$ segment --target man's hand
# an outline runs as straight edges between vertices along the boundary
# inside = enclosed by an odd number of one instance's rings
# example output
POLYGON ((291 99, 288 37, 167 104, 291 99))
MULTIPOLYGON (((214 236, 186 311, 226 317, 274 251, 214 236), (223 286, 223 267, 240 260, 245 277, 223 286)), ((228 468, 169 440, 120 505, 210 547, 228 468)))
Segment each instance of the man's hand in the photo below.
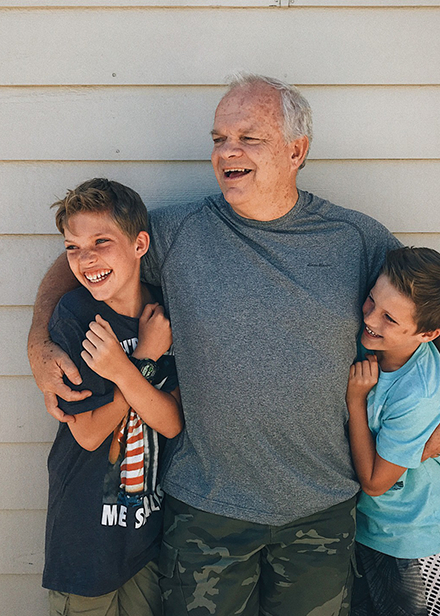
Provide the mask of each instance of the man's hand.
POLYGON ((434 431, 428 440, 425 446, 421 461, 423 462, 430 458, 434 458, 440 456, 440 424, 434 431))
POLYGON ((75 401, 82 400, 90 396, 91 392, 87 390, 81 391, 74 391, 67 385, 63 382, 63 373, 73 383, 79 385, 81 382, 81 377, 76 367, 67 354, 63 352, 61 348, 50 340, 46 340, 43 344, 30 343, 28 350, 29 360, 34 377, 37 385, 43 393, 47 410, 54 418, 62 422, 68 422, 75 421, 75 417, 64 413, 58 406, 57 395, 67 401, 75 401))
POLYGON ((369 392, 377 382, 379 373, 378 368, 377 356, 369 354, 364 361, 354 363, 350 368, 349 378, 347 388, 346 399, 348 408, 350 413, 350 409, 356 406, 356 402, 365 400, 369 392))
POLYGON ((154 304, 147 304, 144 309, 139 321, 139 325, 138 344, 133 354, 134 357, 141 359, 147 358, 156 361, 169 349, 172 343, 172 333, 169 319, 165 316, 163 307, 156 303, 154 304))

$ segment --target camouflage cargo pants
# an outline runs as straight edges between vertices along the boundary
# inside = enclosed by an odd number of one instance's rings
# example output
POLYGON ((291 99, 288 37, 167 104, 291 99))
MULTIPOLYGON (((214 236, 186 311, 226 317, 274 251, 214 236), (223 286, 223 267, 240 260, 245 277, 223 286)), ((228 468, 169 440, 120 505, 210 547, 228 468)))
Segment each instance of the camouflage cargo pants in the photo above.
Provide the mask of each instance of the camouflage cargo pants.
POLYGON ((166 500, 164 534, 160 558, 161 585, 166 616, 234 616, 348 616, 352 577, 351 563, 354 545, 355 521, 355 498, 313 515, 283 526, 271 526, 252 523, 203 512, 168 496, 166 500))

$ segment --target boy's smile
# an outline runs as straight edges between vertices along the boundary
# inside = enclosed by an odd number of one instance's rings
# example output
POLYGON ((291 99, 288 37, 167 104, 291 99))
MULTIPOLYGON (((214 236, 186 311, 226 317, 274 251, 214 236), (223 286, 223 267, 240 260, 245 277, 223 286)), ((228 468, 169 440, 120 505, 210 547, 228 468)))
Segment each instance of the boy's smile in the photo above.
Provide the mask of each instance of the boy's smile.
POLYGON ((140 257, 148 251, 148 234, 142 231, 135 240, 131 240, 118 226, 108 212, 80 212, 70 217, 64 229, 65 243, 68 261, 72 271, 81 284, 87 288, 96 300, 103 301, 119 313, 131 316, 138 316, 138 304, 140 300, 141 288, 139 276, 140 257))
POLYGON ((362 332, 361 341, 365 348, 376 351, 382 368, 386 370, 394 370, 406 363, 421 343, 427 341, 424 333, 417 333, 417 325, 414 317, 415 313, 415 304, 410 298, 402 294, 392 285, 387 276, 381 274, 363 306, 364 328, 362 332))

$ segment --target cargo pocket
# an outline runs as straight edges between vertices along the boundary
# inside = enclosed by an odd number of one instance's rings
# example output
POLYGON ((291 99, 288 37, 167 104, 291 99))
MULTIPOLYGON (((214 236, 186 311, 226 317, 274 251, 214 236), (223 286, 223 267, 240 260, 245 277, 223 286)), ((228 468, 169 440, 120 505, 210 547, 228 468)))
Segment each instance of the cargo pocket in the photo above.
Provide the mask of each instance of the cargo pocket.
POLYGON ((188 614, 187 603, 182 585, 182 581, 179 572, 178 557, 179 553, 177 549, 162 541, 159 559, 159 573, 160 575, 159 582, 165 607, 165 611, 168 616, 183 616, 188 614))
POLYGON ((159 559, 159 573, 164 577, 168 578, 172 578, 174 573, 177 561, 178 553, 177 549, 162 541, 160 554, 159 559))
POLYGON ((69 596, 68 594, 50 590, 49 593, 49 616, 67 616, 68 612, 68 604, 69 596))

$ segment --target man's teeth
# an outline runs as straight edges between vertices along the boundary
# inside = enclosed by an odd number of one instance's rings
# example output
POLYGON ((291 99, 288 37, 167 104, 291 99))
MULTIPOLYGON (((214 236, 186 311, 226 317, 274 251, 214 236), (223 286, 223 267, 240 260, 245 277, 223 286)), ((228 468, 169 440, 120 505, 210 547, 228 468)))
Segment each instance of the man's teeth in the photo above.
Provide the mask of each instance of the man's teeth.
POLYGON ((90 282, 94 283, 99 282, 106 278, 111 272, 113 270, 102 270, 102 271, 92 274, 84 274, 87 280, 90 282))
POLYGON ((236 173, 242 173, 246 174, 250 172, 250 169, 242 168, 237 168, 233 169, 229 169, 225 170, 225 175, 229 178, 231 174, 236 173))
POLYGON ((375 333, 375 332, 365 325, 365 328, 368 334, 375 337, 381 337, 380 335, 375 333))

